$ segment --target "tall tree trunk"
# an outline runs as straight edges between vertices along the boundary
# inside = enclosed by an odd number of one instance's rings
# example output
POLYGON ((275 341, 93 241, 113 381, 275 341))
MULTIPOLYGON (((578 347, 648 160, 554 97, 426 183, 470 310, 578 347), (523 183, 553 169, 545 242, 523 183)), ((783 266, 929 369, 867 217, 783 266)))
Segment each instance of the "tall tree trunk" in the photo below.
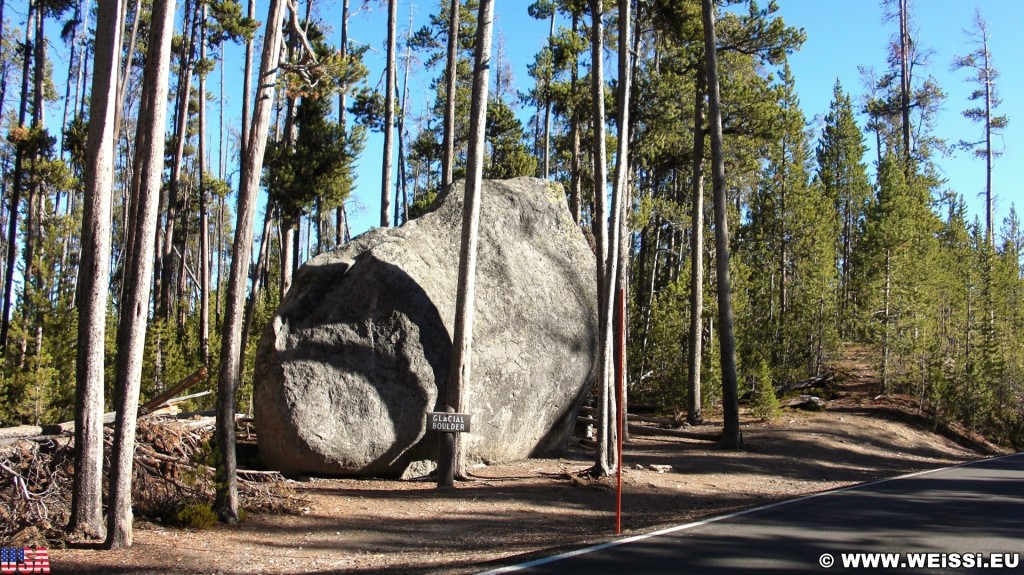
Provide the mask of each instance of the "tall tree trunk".
POLYGON ((882 350, 883 358, 881 380, 881 395, 888 395, 890 390, 889 379, 890 349, 890 305, 891 283, 891 251, 887 249, 885 257, 885 282, 883 296, 883 319, 882 350))
POLYGON ((719 311, 720 348, 722 377, 724 429, 719 445, 724 448, 739 449, 743 444, 739 421, 738 389, 729 261, 729 236, 727 220, 727 203, 725 185, 725 172, 717 50, 714 7, 713 0, 701 0, 703 21, 712 155, 712 169, 715 223, 715 235, 717 286, 719 311))
POLYGON ((236 395, 240 378, 242 316, 244 307, 245 285, 252 244, 256 194, 262 170, 280 55, 284 6, 283 0, 271 0, 269 5, 256 101, 249 142, 244 158, 237 212, 236 233, 232 251, 232 262, 227 290, 225 319, 222 335, 218 389, 216 442, 220 449, 216 472, 217 486, 215 509, 222 520, 229 523, 238 522, 238 498, 236 473, 235 430, 236 395))
POLYGON ((592 20, 591 33, 591 57, 592 61, 591 82, 593 136, 594 208, 592 227, 597 249, 597 290, 599 305, 599 320, 600 330, 598 346, 598 384, 601 407, 600 412, 600 431, 594 473, 600 477, 614 471, 609 462, 611 458, 611 430, 613 418, 611 402, 611 371, 610 326, 611 318, 607 301, 610 294, 607 263, 609 258, 608 239, 608 225, 606 159, 604 81, 603 58, 604 36, 602 5, 602 0, 590 0, 592 20))
MULTIPOLYGON (((88 67, 89 45, 88 32, 82 34, 81 39, 81 44, 77 70, 75 81, 75 96, 73 102, 72 115, 83 115, 85 95, 85 82, 88 75, 87 69, 88 67)), ((82 0, 84 10, 80 8, 81 20, 81 29, 85 31, 89 30, 89 23, 91 2, 88 0, 82 0)))
POLYGON ((394 149, 394 144, 393 140, 395 128, 397 69, 397 6, 398 0, 388 0, 388 33, 386 87, 384 119, 384 154, 382 166, 381 212, 380 227, 389 227, 391 220, 390 213, 394 149))
POLYGON ((781 177, 779 181, 779 238, 779 263, 779 271, 778 313, 775 348, 776 352, 782 354, 778 359, 778 365, 785 365, 788 353, 786 328, 788 300, 787 290, 789 281, 786 262, 788 245, 787 240, 788 223, 786 213, 787 186, 788 176, 786 172, 787 164, 788 136, 784 136, 782 141, 781 170, 781 177))
MULTIPOLYGON (((34 332, 36 343, 36 358, 41 349, 42 327, 44 320, 41 306, 31 304, 34 296, 45 297, 41 269, 36 263, 36 251, 37 241, 41 239, 43 211, 42 206, 43 193, 42 184, 36 176, 28 187, 28 208, 25 225, 24 276, 24 299, 23 314, 28 320, 30 308, 35 307, 34 332)), ((45 5, 40 5, 35 22, 35 40, 33 46, 33 107, 32 128, 40 131, 45 129, 45 91, 46 69, 45 5)), ((30 159, 30 173, 36 175, 42 158, 38 151, 30 159)))
POLYGON ((658 253, 658 246, 660 245, 661 227, 656 214, 654 214, 647 230, 641 235, 642 239, 639 258, 642 278, 649 278, 644 287, 645 300, 640 303, 642 332, 640 363, 638 371, 641 381, 646 371, 647 354, 649 342, 652 309, 655 292, 655 285, 659 262, 658 253), (654 237, 652 243, 648 238, 651 229, 653 229, 654 237))
MULTIPOLYGON (((225 198, 223 194, 218 194, 216 201, 217 210, 216 221, 216 232, 215 265, 217 282, 213 290, 215 298, 214 303, 214 326, 216 330, 221 324, 221 297, 223 246, 223 237, 225 198)), ((228 156, 225 146, 225 133, 224 129, 225 111, 224 81, 225 77, 224 71, 225 59, 223 45, 221 45, 219 114, 220 118, 219 135, 219 153, 220 157, 219 176, 224 181, 227 177, 227 160, 228 156)))
POLYGON ((446 91, 441 168, 442 173, 440 191, 446 190, 452 183, 454 176, 455 150, 455 98, 460 26, 460 0, 451 0, 450 4, 446 72, 445 70, 446 91))
MULTIPOLYGON (((342 5, 341 32, 341 40, 340 51, 343 58, 347 56, 348 50, 348 27, 347 22, 349 14, 350 0, 343 0, 342 5)), ((346 224, 344 201, 337 206, 335 213, 336 226, 335 235, 335 246, 341 246, 346 242, 345 233, 343 228, 346 224)), ((341 87, 338 96, 338 121, 342 131, 342 135, 343 139, 347 139, 346 111, 346 99, 348 88, 347 84, 341 87)))
POLYGON ((141 383, 145 338, 153 273, 159 201, 164 163, 166 115, 175 6, 175 0, 156 0, 153 4, 150 33, 145 64, 141 109, 147 112, 139 118, 137 140, 141 144, 137 158, 138 168, 142 173, 133 220, 134 231, 130 255, 126 260, 125 278, 126 288, 118 324, 115 393, 115 406, 118 411, 111 465, 110 500, 106 546, 113 548, 129 547, 132 543, 132 473, 134 457, 136 414, 141 383))
MULTIPOLYGON (((544 141, 543 162, 544 178, 549 180, 551 171, 550 160, 550 152, 551 150, 550 141, 552 114, 552 105, 551 82, 548 78, 545 87, 545 92, 544 141)), ((552 7, 549 28, 548 45, 548 49, 554 51, 554 41, 555 17, 557 10, 552 7)))
MULTIPOLYGON (((67 78, 64 97, 64 104, 61 121, 59 151, 60 157, 64 159, 65 145, 65 135, 67 131, 69 115, 69 111, 73 112, 75 105, 72 99, 72 94, 76 64, 81 57, 78 51, 79 25, 81 18, 81 3, 76 2, 74 15, 71 23, 70 46, 68 58, 67 78)), ((3 110, 6 97, 6 62, 3 66, 3 76, 0 80, 0 118, 3 118, 3 110)), ((60 195, 58 191, 53 212, 59 215, 60 195)), ((4 0, 0 0, 0 26, 2 26, 4 14, 4 0)))
MULTIPOLYGON (((4 286, 3 309, 0 315, 0 353, 6 353, 10 323, 10 315, 14 273, 17 257, 17 240, 18 218, 24 178, 24 153, 20 146, 16 149, 15 164, 12 182, 11 199, 8 224, 6 268, 4 276, 4 286)), ((28 17, 26 25, 22 66, 22 80, 18 119, 18 126, 24 126, 27 114, 31 58, 33 52, 31 31, 34 27, 33 20, 36 12, 34 3, 30 3, 28 17)))
MULTIPOLYGON (((201 71, 199 79, 199 119, 198 170, 199 228, 199 264, 198 268, 200 285, 199 350, 200 360, 204 366, 209 366, 210 296, 210 251, 208 193, 205 186, 207 166, 206 161, 206 71, 201 71)), ((200 39, 200 60, 206 60, 206 30, 207 6, 204 2, 202 7, 200 39)))
POLYGON ((44 124, 45 114, 45 88, 47 75, 46 56, 45 15, 45 5, 40 5, 35 22, 35 30, 36 38, 33 46, 34 54, 34 66, 33 77, 34 81, 33 98, 33 127, 42 128, 44 124))
POLYGON ((984 78, 984 113, 985 135, 986 185, 985 198, 986 220, 986 240, 991 248, 995 248, 993 220, 993 183, 992 179, 993 165, 992 132, 993 132, 992 117, 993 96, 992 91, 996 75, 990 63, 990 55, 988 47, 988 33, 987 26, 981 18, 980 12, 977 17, 979 24, 982 43, 983 61, 982 77, 984 78))
POLYGON ((224 92, 225 80, 225 53, 223 41, 219 47, 219 60, 218 64, 219 72, 219 84, 218 107, 219 122, 218 135, 218 178, 222 179, 226 179, 227 167, 227 152, 225 146, 225 96, 224 92))
MULTIPOLYGON (((405 131, 409 92, 409 78, 411 66, 411 41, 408 37, 406 43, 405 65, 401 103, 401 112, 398 119, 399 188, 401 196, 400 201, 396 202, 395 226, 400 225, 409 219, 408 212, 408 190, 406 172, 405 137, 405 131)), ((410 4, 409 30, 411 35, 414 13, 410 4)))
MULTIPOLYGON (((631 40, 632 25, 631 0, 618 0, 618 102, 618 148, 616 156, 615 208, 617 215, 609 232, 617 236, 616 247, 613 252, 616 262, 609 258, 609 269, 615 268, 615 284, 609 283, 609 288, 614 290, 615 297, 610 297, 615 311, 613 320, 614 364, 616 374, 623 374, 613 405, 625 415, 625 404, 628 386, 624 376, 627 372, 627 361, 626 344, 628 337, 627 307, 625 303, 628 296, 632 230, 630 226, 631 204, 629 178, 630 171, 631 119, 630 113, 632 81, 631 40), (614 304, 621 297, 621 305, 614 304)), ((617 445, 613 444, 615 453, 612 463, 617 466, 618 458, 617 445)))
POLYGON ((279 301, 283 301, 287 293, 291 286, 295 261, 297 260, 295 247, 296 241, 296 219, 282 215, 280 222, 281 243, 280 250, 280 272, 279 301))
MULTIPOLYGON (((261 276, 262 270, 266 267, 269 256, 269 245, 273 221, 271 204, 265 207, 265 214, 260 247, 256 265, 254 266, 250 275, 250 292, 244 311, 240 346, 242 362, 245 356, 251 331, 251 327, 256 305, 260 296, 261 276)), ((242 365, 238 370, 242 371, 242 365)))
MULTIPOLYGON (((582 218, 582 196, 581 157, 581 133, 580 127, 581 119, 575 103, 570 104, 569 116, 572 147, 570 165, 570 176, 571 188, 570 211, 575 222, 580 225, 582 218)), ((578 58, 574 51, 571 66, 570 80, 571 92, 575 97, 577 91, 578 75, 578 58)), ((574 35, 578 32, 579 18, 574 10, 572 17, 572 31, 574 35)))
POLYGON ((126 61, 119 82, 115 112, 115 144, 120 138, 121 133, 122 115, 127 93, 128 80, 132 72, 132 67, 139 25, 141 18, 142 7, 141 0, 135 0, 133 20, 131 32, 126 44, 126 61))
MULTIPOLYGON (((176 232, 176 238, 180 236, 177 241, 180 248, 176 245, 174 249, 177 259, 177 272, 175 276, 175 295, 173 299, 177 304, 176 309, 176 326, 179 334, 183 334, 185 330, 185 325, 189 308, 189 303, 187 295, 187 289, 190 266, 189 259, 191 252, 188 247, 190 242, 189 211, 195 181, 193 177, 188 181, 180 204, 183 208, 180 229, 180 234, 176 232)), ((193 280, 193 284, 198 283, 193 280)))
MULTIPOLYGON (((476 266, 481 193, 484 156, 486 119, 488 100, 494 6, 493 0, 480 0, 477 25, 476 47, 472 94, 467 172, 460 252, 456 310, 451 360, 445 396, 445 410, 458 412, 465 408, 463 404, 464 394, 471 381, 471 370, 476 266)), ((459 434, 442 432, 438 474, 438 487, 453 487, 455 477, 465 477, 465 463, 459 434)))
POLYGON ((163 244, 160 300, 157 314, 167 321, 171 318, 172 280, 174 273, 174 249, 178 241, 177 232, 177 212, 180 200, 182 168, 185 144, 188 138, 187 131, 191 93, 192 72, 196 27, 195 3, 189 5, 189 0, 185 0, 186 30, 191 30, 187 40, 188 44, 181 58, 181 71, 179 76, 175 130, 175 150, 171 165, 171 172, 167 195, 166 216, 163 244))
POLYGON ((691 425, 701 423, 703 419, 702 409, 701 382, 703 305, 704 249, 704 179, 703 171, 705 133, 704 126, 704 83, 698 77, 695 92, 692 161, 691 244, 690 309, 688 380, 688 401, 687 420, 691 425))
POLYGON ((99 3, 95 53, 96 59, 90 108, 91 112, 87 138, 86 179, 78 289, 79 314, 76 371, 75 473, 73 477, 72 512, 69 529, 97 538, 104 536, 103 524, 102 491, 105 325, 109 284, 109 266, 111 246, 111 203, 116 135, 115 120, 117 77, 121 52, 121 27, 120 0, 103 0, 99 3))
MULTIPOLYGON (((254 40, 250 38, 246 40, 245 53, 242 104, 242 122, 240 134, 239 175, 244 167, 247 155, 251 131, 252 89, 252 79, 254 55, 254 40)), ((256 0, 249 0, 247 7, 247 17, 255 21, 256 11, 256 0)), ((238 183, 241 190, 241 175, 238 183)))
POLYGON ((910 103, 911 79, 910 61, 911 55, 909 25, 908 0, 899 0, 900 67, 901 97, 900 104, 902 124, 902 135, 904 150, 905 168, 909 176, 911 152, 910 103))

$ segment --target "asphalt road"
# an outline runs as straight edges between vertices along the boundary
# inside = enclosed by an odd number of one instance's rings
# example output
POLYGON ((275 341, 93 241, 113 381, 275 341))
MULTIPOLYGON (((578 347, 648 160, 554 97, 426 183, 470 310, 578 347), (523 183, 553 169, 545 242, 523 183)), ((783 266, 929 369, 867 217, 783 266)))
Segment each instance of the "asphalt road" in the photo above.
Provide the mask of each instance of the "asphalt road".
POLYGON ((604 573, 685 574, 779 574, 844 572, 881 573, 1024 573, 1024 453, 793 500, 717 519, 663 530, 657 533, 618 540, 603 545, 487 572, 491 575, 500 573, 535 574, 546 573, 591 575, 604 573), (889 558, 874 557, 879 561, 898 561, 891 567, 854 567, 849 561, 870 559, 842 554, 900 554, 889 558), (835 561, 829 569, 821 567, 826 553, 835 561), (924 561, 923 566, 910 566, 915 561, 924 561), (1003 566, 992 567, 992 561, 1002 562, 1003 566))

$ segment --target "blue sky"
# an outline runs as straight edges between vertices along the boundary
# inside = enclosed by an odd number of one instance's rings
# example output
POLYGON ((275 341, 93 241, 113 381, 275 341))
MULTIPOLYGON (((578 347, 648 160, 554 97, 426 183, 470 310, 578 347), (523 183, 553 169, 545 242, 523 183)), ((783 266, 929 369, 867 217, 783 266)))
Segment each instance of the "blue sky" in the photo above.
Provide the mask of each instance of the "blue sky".
MULTIPOLYGON (((805 29, 808 38, 801 50, 790 57, 801 105, 809 122, 828 111, 834 83, 838 77, 856 103, 864 90, 858 66, 869 66, 884 71, 887 47, 896 24, 883 22, 883 7, 875 0, 778 0, 781 15, 787 23, 805 29)), ((1004 156, 996 160, 994 175, 997 227, 1008 212, 1011 203, 1022 204, 1021 181, 1024 176, 1024 166, 1019 158, 1024 149, 1024 128, 1017 128, 1024 119, 1021 103, 1024 87, 1019 56, 1024 53, 1024 36, 1018 28, 1024 23, 1024 2, 1017 0, 986 0, 977 4, 990 25, 993 58, 1001 73, 999 90, 1004 102, 999 112, 1010 116, 1010 123, 1000 143, 1004 156)), ((967 98, 973 88, 966 71, 952 72, 950 68, 953 57, 970 51, 964 31, 972 23, 976 4, 955 0, 911 0, 919 45, 933 51, 928 66, 917 73, 934 75, 948 96, 937 121, 937 133, 951 142, 979 137, 982 129, 964 118, 960 112, 968 106, 967 98)), ((498 1, 496 27, 503 34, 518 88, 524 89, 531 83, 526 69, 547 36, 547 24, 531 19, 526 12, 527 0, 498 1)), ((354 227, 361 232, 378 221, 381 149, 379 135, 373 135, 363 156, 355 198, 354 227)), ((965 152, 957 151, 936 161, 948 181, 945 186, 962 194, 968 201, 972 216, 983 214, 984 162, 965 152)), ((383 51, 385 11, 373 3, 374 10, 354 17, 355 37, 383 51)), ((438 4, 436 1, 413 0, 417 27, 438 4)), ((421 72, 412 83, 412 93, 428 94, 431 75, 421 72)), ((399 17, 402 29, 407 27, 409 2, 400 0, 399 17)), ((372 81, 380 77, 384 61, 370 57, 372 81)), ((525 119, 530 112, 523 110, 519 115, 525 119)), ((872 151, 864 161, 871 163, 872 151)))
MULTIPOLYGON (((911 0, 920 46, 933 51, 929 66, 917 73, 934 75, 948 95, 937 122, 937 133, 951 142, 979 137, 981 130, 961 116, 973 85, 965 82, 967 71, 950 72, 953 56, 969 51, 963 30, 971 25, 976 5, 990 23, 995 63, 1002 73, 998 86, 1004 101, 1000 112, 1011 118, 1001 143, 1004 154, 995 165, 996 215, 997 225, 1008 212, 1011 203, 1024 204, 1020 183, 1024 177, 1024 128, 1019 127, 1024 120, 1024 78, 1021 73, 1020 55, 1024 54, 1024 37, 1019 28, 1024 22, 1024 0, 983 0, 976 4, 959 0, 911 0)), ((780 12, 787 23, 805 29, 808 39, 800 51, 789 57, 802 107, 809 122, 827 111, 837 77, 856 102, 864 90, 857 66, 885 67, 886 48, 896 24, 883 22, 883 10, 878 0, 779 0, 780 12)), ((497 40, 503 37, 505 52, 513 67, 516 87, 525 90, 530 84, 527 67, 547 37, 547 23, 531 19, 525 11, 531 0, 499 0, 496 7, 497 40)), ((354 233, 363 232, 378 222, 382 136, 371 133, 364 156, 360 159, 357 186, 350 205, 354 233)), ((369 45, 370 84, 379 84, 384 66, 386 10, 383 0, 350 0, 357 13, 350 21, 350 39, 369 45)), ((959 151, 937 161, 948 181, 947 186, 967 198, 973 215, 981 215, 985 163, 959 151)), ((226 71, 228 132, 237 131, 241 78, 241 49, 228 48, 226 71)), ((409 12, 412 8, 415 28, 424 24, 441 0, 399 0, 400 35, 408 28, 409 12)), ((432 94, 428 84, 438 73, 414 66, 410 87, 413 100, 409 108, 418 114, 432 94)), ((334 28, 329 33, 337 43, 340 1, 324 0, 313 5, 319 20, 334 28)), ((56 83, 62 87, 68 58, 62 42, 55 37, 50 41, 56 83)), ((10 24, 20 26, 25 15, 24 0, 16 0, 7 4, 6 14, 10 24)), ((62 103, 48 104, 51 126, 57 125, 62 103)), ((267 0, 257 0, 257 18, 265 19, 267 0)), ((208 90, 219 92, 217 71, 210 78, 208 90)), ((50 35, 60 27, 51 21, 47 24, 50 35)), ((529 117, 530 110, 519 110, 520 118, 529 117)), ((210 114, 216 114, 216 103, 211 104, 210 114)), ((209 143, 216 154, 217 141, 209 143)))

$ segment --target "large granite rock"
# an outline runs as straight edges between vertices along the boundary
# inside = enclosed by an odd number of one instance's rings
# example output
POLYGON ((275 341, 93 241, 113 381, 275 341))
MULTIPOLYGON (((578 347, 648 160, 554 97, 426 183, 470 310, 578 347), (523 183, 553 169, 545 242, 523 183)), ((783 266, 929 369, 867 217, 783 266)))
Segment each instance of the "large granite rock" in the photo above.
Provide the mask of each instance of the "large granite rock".
MULTIPOLYGON (((425 414, 440 407, 449 370, 464 194, 460 183, 427 214, 398 228, 372 230, 340 249, 314 258, 298 271, 291 290, 263 334, 257 354, 254 399, 260 451, 264 464, 290 475, 315 474, 397 477, 415 463, 436 458, 437 436, 426 430, 425 414)), ((464 408, 473 415, 472 432, 462 437, 469 461, 506 461, 549 452, 563 446, 594 365, 596 324, 595 266, 593 253, 570 217, 562 188, 535 178, 485 182, 482 195, 472 376, 464 408)))

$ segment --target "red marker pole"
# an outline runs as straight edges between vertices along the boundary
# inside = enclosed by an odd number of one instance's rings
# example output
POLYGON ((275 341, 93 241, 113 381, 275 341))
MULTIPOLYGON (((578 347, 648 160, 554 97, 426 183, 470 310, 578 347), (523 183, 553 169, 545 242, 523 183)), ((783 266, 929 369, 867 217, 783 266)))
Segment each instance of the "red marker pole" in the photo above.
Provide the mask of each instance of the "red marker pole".
POLYGON ((624 370, 625 360, 625 307, 624 290, 620 289, 617 294, 619 315, 619 336, 617 341, 616 350, 619 359, 616 374, 617 406, 617 499, 616 522, 616 535, 621 535, 622 497, 622 458, 624 410, 624 403, 623 399, 625 382, 624 370))

